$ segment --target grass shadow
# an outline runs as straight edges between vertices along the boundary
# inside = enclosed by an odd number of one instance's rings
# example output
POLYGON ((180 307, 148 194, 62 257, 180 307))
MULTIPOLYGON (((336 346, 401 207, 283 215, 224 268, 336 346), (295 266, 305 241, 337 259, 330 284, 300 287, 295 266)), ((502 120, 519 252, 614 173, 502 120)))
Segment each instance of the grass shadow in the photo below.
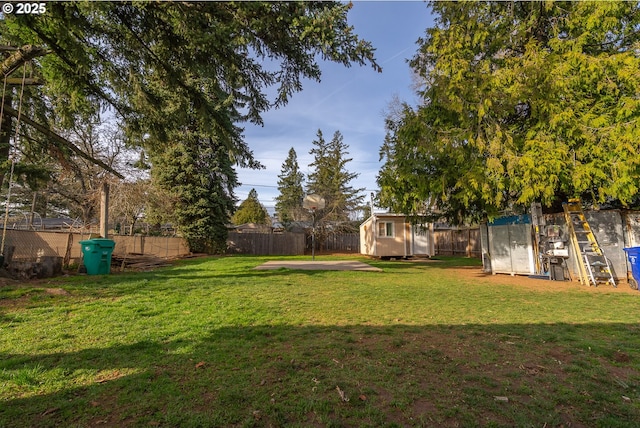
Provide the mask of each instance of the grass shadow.
POLYGON ((445 263, 397 262, 370 262, 385 269, 385 273, 249 270, 267 259, 231 257, 192 261, 147 273, 77 278, 54 283, 68 294, 51 295, 38 289, 2 290, 8 298, 0 299, 0 426, 365 426, 574 426, 633 427, 640 418, 640 329, 633 315, 638 306, 634 295, 590 293, 536 293, 511 285, 492 287, 473 279, 465 280, 445 263))
POLYGON ((561 323, 546 325, 522 324, 489 325, 391 326, 356 325, 299 327, 279 325, 211 328, 193 340, 182 339, 150 340, 66 352, 35 355, 0 353, 0 379, 21 397, 6 398, 0 410, 0 426, 200 426, 568 426, 635 426, 640 418, 640 328, 636 325, 595 323, 579 325, 561 323), (53 392, 39 393, 47 384, 53 392))

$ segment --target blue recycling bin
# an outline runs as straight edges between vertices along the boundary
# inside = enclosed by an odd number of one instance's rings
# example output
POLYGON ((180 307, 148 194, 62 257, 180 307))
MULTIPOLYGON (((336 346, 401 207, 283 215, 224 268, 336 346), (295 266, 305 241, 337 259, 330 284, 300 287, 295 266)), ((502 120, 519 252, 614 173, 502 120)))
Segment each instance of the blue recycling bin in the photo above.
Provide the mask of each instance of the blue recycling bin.
POLYGON ((87 240, 79 241, 79 243, 82 247, 83 261, 88 275, 100 275, 109 274, 110 272, 112 253, 115 246, 115 241, 108 239, 96 238, 87 240))
POLYGON ((633 288, 638 289, 638 285, 640 282, 640 247, 632 247, 628 248, 623 248, 627 255, 628 260, 631 267, 632 275, 634 283, 630 280, 630 284, 633 288))

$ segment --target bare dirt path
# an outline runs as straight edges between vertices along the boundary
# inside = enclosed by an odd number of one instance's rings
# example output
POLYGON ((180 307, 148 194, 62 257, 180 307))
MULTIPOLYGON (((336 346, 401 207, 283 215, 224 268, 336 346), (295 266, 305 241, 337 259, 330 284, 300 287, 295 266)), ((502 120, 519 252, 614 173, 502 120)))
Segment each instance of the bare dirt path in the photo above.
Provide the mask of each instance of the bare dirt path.
POLYGON ((604 284, 597 287, 589 286, 585 286, 576 281, 554 281, 531 278, 521 275, 496 274, 486 273, 479 267, 456 267, 450 269, 455 270, 457 275, 462 278, 476 282, 486 282, 491 284, 514 285, 534 291, 556 291, 579 290, 588 292, 605 293, 613 292, 618 293, 636 294, 640 295, 639 291, 631 289, 626 282, 620 282, 616 288, 604 284))

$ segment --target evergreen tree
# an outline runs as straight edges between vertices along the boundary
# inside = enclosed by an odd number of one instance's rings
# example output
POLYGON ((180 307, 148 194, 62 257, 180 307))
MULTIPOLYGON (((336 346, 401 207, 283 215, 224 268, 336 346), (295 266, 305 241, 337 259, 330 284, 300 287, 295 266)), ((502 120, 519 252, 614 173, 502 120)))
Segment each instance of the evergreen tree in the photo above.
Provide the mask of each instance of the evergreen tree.
POLYGON ((302 207, 302 202, 304 195, 303 185, 304 175, 300 170, 297 158, 297 154, 293 147, 289 151, 288 156, 282 166, 281 173, 278 177, 278 188, 279 194, 276 198, 276 211, 279 221, 286 227, 294 221, 298 221, 303 220, 306 216, 302 207))
POLYGON ((249 193, 247 198, 242 202, 233 216, 232 220, 234 224, 238 225, 248 223, 253 223, 262 225, 266 225, 270 224, 269 216, 264 206, 259 201, 257 191, 252 188, 249 193))
POLYGON ((349 215, 354 211, 359 208, 364 198, 363 194, 364 188, 355 189, 348 184, 360 174, 347 171, 346 166, 353 158, 347 158, 349 146, 344 142, 342 134, 336 130, 331 141, 327 143, 323 137, 322 131, 318 130, 317 139, 312 142, 314 146, 309 153, 314 156, 314 160, 309 166, 315 169, 308 175, 307 184, 307 193, 321 195, 325 200, 325 208, 318 213, 318 217, 324 221, 340 222, 349 221, 349 215))
POLYGON ((178 229, 187 241, 191 250, 196 252, 219 253, 226 250, 227 227, 231 213, 235 210, 233 189, 239 184, 227 148, 213 139, 202 135, 193 129, 185 129, 179 140, 162 153, 158 153, 152 158, 153 164, 161 163, 163 168, 152 168, 152 177, 157 185, 174 201, 173 216, 178 225, 178 229))
POLYGON ((640 41, 640 6, 635 2, 432 2, 432 8, 438 16, 435 27, 428 29, 411 64, 422 80, 422 105, 415 107, 406 106, 402 118, 390 118, 387 124, 388 136, 381 153, 386 162, 379 178, 383 205, 400 207, 404 213, 420 213, 426 201, 436 205, 451 219, 481 216, 483 212, 492 215, 503 209, 525 209, 533 201, 556 207, 569 197, 577 196, 599 203, 617 200, 630 207, 640 192, 640 129, 637 125, 640 118, 640 59, 637 48, 640 41))

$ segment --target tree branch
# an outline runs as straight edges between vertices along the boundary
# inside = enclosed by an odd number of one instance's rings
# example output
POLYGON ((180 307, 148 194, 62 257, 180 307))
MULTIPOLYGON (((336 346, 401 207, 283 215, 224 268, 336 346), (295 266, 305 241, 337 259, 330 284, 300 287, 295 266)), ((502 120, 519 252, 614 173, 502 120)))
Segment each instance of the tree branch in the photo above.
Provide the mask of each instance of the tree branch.
MULTIPOLYGON (((102 161, 89 156, 71 142, 57 134, 44 125, 36 122, 22 114, 20 117, 24 122, 53 140, 57 143, 62 145, 70 150, 74 153, 92 163, 101 167, 105 170, 115 175, 119 178, 124 179, 124 176, 102 161)), ((18 117, 18 112, 11 107, 5 104, 3 108, 5 113, 16 118, 18 117)))
POLYGON ((25 63, 36 57, 45 55, 48 52, 44 48, 31 45, 25 45, 6 58, 0 65, 0 72, 3 76, 7 76, 15 71, 25 63))

